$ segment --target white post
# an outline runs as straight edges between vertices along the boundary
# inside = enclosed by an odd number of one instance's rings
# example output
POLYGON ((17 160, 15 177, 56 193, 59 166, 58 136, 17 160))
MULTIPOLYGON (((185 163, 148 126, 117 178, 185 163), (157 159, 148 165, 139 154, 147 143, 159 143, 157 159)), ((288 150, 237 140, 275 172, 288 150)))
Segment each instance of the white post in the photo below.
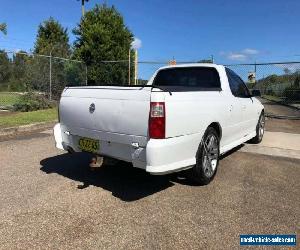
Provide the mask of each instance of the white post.
POLYGON ((135 71, 134 80, 134 84, 137 85, 138 81, 138 53, 136 48, 135 53, 135 71))
POLYGON ((85 14, 84 3, 85 0, 82 0, 82 16, 83 18, 85 14))

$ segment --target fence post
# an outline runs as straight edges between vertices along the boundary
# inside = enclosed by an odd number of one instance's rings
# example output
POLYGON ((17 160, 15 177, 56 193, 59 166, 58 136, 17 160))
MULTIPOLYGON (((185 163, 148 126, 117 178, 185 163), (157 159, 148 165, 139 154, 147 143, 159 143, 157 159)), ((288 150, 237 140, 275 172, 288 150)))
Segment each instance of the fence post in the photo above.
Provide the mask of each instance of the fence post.
POLYGON ((50 51, 50 58, 49 56, 50 60, 49 75, 49 98, 51 102, 52 98, 52 51, 50 51))

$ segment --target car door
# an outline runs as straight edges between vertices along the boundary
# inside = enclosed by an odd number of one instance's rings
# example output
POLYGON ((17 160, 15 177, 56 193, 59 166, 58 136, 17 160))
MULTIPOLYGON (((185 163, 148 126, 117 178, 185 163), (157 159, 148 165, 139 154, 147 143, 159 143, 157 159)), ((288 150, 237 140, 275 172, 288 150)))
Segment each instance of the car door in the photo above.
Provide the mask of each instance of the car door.
POLYGON ((241 80, 240 85, 241 90, 240 93, 241 97, 240 99, 242 104, 243 122, 243 128, 245 136, 255 131, 256 125, 258 121, 257 117, 257 112, 256 103, 251 96, 250 92, 245 83, 241 80))
POLYGON ((235 104, 235 110, 237 114, 232 113, 238 117, 237 122, 238 122, 236 130, 237 129, 238 130, 237 134, 234 139, 239 139, 246 136, 250 133, 250 130, 252 133, 252 122, 253 114, 252 116, 253 106, 253 101, 251 98, 250 93, 248 89, 242 79, 233 71, 227 68, 226 67, 226 72, 228 79, 231 92, 235 100, 234 102, 235 104))
POLYGON ((224 105, 229 112, 226 112, 227 116, 226 127, 222 137, 223 145, 228 145, 235 142, 240 139, 243 135, 244 130, 243 125, 244 127, 243 121, 244 123, 243 112, 243 102, 239 96, 238 89, 239 83, 232 73, 230 69, 226 68, 225 68, 228 81, 231 93, 228 93, 227 97, 225 101, 224 105))

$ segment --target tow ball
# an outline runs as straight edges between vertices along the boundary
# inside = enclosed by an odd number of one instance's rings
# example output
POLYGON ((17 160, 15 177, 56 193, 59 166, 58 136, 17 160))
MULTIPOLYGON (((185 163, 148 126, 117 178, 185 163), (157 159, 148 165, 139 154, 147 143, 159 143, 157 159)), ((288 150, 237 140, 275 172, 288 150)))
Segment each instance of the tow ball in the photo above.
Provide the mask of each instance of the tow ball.
POLYGON ((93 171, 99 168, 103 165, 104 160, 103 157, 99 156, 100 155, 96 155, 94 156, 93 156, 89 165, 90 169, 93 171))

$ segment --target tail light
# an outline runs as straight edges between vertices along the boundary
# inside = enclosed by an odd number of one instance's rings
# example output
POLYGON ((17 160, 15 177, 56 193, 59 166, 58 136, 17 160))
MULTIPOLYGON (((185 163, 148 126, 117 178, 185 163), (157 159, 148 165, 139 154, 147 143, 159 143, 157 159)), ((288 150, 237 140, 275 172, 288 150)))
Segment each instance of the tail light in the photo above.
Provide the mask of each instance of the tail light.
POLYGON ((155 139, 164 139, 165 137, 165 103, 163 102, 151 102, 150 105, 150 109, 149 128, 149 137, 155 139))

